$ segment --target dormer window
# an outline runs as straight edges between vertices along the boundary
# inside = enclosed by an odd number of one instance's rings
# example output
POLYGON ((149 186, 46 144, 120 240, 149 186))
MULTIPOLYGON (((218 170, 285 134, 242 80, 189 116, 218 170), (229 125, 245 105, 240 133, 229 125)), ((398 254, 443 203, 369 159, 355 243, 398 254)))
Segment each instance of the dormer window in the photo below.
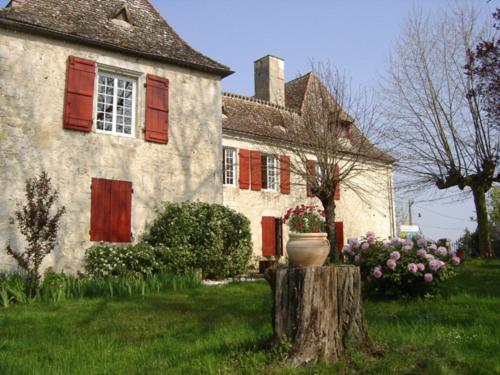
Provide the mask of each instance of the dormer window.
POLYGON ((128 27, 132 26, 132 20, 130 11, 127 5, 128 4, 122 4, 116 9, 111 18, 112 22, 119 25, 126 27, 128 27))
POLYGON ((345 138, 350 139, 350 123, 346 122, 342 122, 339 126, 338 124, 338 131, 341 138, 345 138))

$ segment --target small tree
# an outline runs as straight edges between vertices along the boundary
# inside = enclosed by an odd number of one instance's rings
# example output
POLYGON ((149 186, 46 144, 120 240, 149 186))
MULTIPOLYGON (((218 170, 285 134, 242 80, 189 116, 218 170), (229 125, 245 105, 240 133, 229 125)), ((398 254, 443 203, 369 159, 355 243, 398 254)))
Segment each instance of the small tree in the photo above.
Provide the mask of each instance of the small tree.
POLYGON ((25 190, 26 204, 18 203, 18 208, 14 215, 19 227, 20 231, 26 239, 27 246, 24 252, 14 250, 9 243, 6 248, 7 253, 14 257, 20 267, 27 272, 31 280, 31 295, 35 293, 39 285, 40 277, 40 267, 45 257, 54 249, 57 238, 59 223, 61 217, 65 211, 65 207, 63 206, 56 209, 52 208, 57 201, 59 193, 52 186, 51 181, 46 172, 42 171, 38 177, 26 179, 25 190))
MULTIPOLYGON (((275 153, 280 154, 291 150, 294 156, 290 160, 290 170, 301 179, 296 183, 306 185, 309 192, 320 200, 325 211, 326 229, 330 243, 330 258, 338 258, 335 228, 336 207, 335 196, 340 186, 354 193, 361 200, 367 203, 377 196, 376 192, 385 184, 381 184, 376 173, 370 179, 369 174, 374 172, 374 166, 381 162, 385 165, 394 161, 392 157, 375 146, 379 142, 376 127, 377 111, 370 96, 362 90, 353 90, 350 82, 343 73, 327 64, 313 62, 312 71, 309 75, 305 97, 301 109, 298 113, 292 112, 283 112, 286 133, 290 141, 275 153)), ((387 178, 391 174, 387 171, 387 178)))

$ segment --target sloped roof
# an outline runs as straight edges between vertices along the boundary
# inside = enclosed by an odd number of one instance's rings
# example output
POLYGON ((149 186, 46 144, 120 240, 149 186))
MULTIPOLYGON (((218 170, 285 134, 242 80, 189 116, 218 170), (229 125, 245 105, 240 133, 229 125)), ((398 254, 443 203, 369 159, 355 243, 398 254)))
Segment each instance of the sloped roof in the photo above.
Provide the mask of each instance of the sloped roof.
POLYGON ((10 6, 4 9, 0 9, 0 26, 27 29, 34 32, 46 34, 68 40, 76 40, 83 43, 96 44, 102 47, 140 55, 216 74, 224 77, 232 73, 228 67, 217 62, 198 52, 188 45, 171 27, 148 0, 14 0, 10 6), (118 15, 123 15, 122 8, 129 17, 130 24, 125 25, 119 22, 113 22, 113 18, 118 15))
POLYGON ((289 141, 286 135, 285 122, 285 114, 286 108, 262 100, 230 93, 224 93, 222 98, 223 108, 223 116, 222 125, 223 131, 227 131, 265 140, 271 139, 289 141))
MULTIPOLYGON (((288 143, 307 142, 303 140, 291 139, 286 130, 286 120, 296 114, 300 120, 300 113, 306 99, 309 84, 314 77, 313 73, 309 73, 285 84, 285 96, 286 108, 266 101, 250 97, 225 92, 222 99, 223 107, 223 115, 222 126, 224 134, 233 134, 263 141, 274 141, 288 143)), ((394 157, 371 144, 370 150, 367 147, 368 156, 386 163, 392 163, 396 161, 394 157)), ((355 125, 351 130, 351 137, 362 137, 370 144, 362 132, 355 125)))
POLYGON ((308 85, 312 77, 312 72, 310 72, 293 80, 286 83, 285 86, 285 102, 287 107, 296 111, 301 111, 303 107, 308 85))

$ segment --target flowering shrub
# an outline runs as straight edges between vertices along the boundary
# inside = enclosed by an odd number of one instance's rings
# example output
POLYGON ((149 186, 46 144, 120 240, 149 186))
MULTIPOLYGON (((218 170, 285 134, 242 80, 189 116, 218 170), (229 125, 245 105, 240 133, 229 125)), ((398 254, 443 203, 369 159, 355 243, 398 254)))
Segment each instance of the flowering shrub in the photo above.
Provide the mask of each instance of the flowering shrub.
POLYGON ((162 265, 156 258, 155 249, 150 245, 142 242, 135 245, 119 245, 101 244, 93 246, 86 251, 85 262, 85 267, 87 272, 90 276, 99 277, 132 275, 142 275, 147 276, 158 272, 162 269, 162 265))
POLYGON ((460 263, 460 258, 443 247, 439 247, 421 237, 405 240, 398 238, 382 241, 376 238, 374 232, 368 232, 365 238, 360 241, 355 238, 349 239, 347 245, 342 250, 347 263, 359 265, 362 276, 365 281, 365 291, 370 295, 384 295, 398 297, 403 295, 410 296, 421 296, 434 293, 439 283, 455 275, 455 269, 460 263))
POLYGON ((316 233, 325 231, 325 212, 312 205, 301 205, 294 208, 289 208, 283 218, 283 222, 288 224, 291 231, 297 233, 316 233))

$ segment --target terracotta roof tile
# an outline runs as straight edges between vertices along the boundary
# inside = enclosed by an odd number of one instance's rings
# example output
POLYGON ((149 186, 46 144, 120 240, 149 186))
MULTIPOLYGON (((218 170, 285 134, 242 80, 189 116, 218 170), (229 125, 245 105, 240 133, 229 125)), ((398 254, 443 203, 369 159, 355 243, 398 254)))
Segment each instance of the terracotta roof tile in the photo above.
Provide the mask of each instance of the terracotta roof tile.
POLYGON ((165 60, 178 65, 183 65, 196 69, 226 76, 232 73, 229 68, 207 57, 190 47, 171 27, 162 17, 149 1, 145 0, 34 0, 14 0, 12 6, 0 11, 0 26, 11 27, 21 27, 56 35, 65 39, 76 37, 85 41, 98 43, 104 47, 114 47, 145 55, 149 57, 165 60), (128 9, 131 25, 112 21, 114 17, 124 5, 128 9))

